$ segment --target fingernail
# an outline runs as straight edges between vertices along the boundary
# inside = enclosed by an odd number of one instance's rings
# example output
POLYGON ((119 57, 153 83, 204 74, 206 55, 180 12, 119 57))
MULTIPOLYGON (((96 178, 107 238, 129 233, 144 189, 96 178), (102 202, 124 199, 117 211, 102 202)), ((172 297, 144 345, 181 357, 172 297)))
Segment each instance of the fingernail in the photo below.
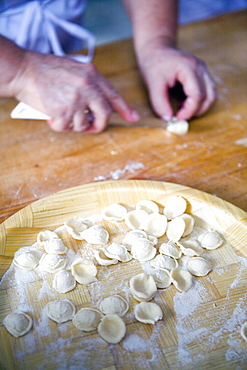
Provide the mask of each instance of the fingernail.
POLYGON ((138 112, 134 110, 133 110, 131 114, 132 119, 136 121, 140 119, 140 116, 138 112))
POLYGON ((172 116, 168 115, 165 115, 161 116, 161 119, 165 121, 170 121, 172 118, 172 116))

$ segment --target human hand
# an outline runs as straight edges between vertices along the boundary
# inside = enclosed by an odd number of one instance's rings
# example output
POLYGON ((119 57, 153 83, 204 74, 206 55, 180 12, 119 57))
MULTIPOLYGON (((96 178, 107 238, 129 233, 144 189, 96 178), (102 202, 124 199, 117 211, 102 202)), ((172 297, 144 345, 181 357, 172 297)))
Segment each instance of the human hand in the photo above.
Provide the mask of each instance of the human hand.
POLYGON ((169 97, 169 89, 173 88, 178 82, 182 85, 186 98, 182 105, 176 114, 176 118, 182 120, 187 120, 195 116, 200 116, 206 112, 217 98, 216 86, 206 67, 205 63, 191 54, 185 53, 173 47, 165 47, 158 46, 146 49, 144 54, 139 56, 139 65, 148 88, 151 103, 156 113, 165 120, 171 119, 175 115, 172 108, 169 97))
POLYGON ((71 130, 78 131, 83 131, 89 133, 98 133, 102 131, 106 128, 109 118, 113 110, 120 114, 126 120, 132 122, 139 120, 139 115, 119 94, 113 87, 108 80, 104 78, 92 64, 82 64, 66 57, 60 57, 35 53, 27 51, 22 64, 20 67, 20 71, 12 83, 15 87, 14 89, 16 98, 48 115, 52 119, 48 121, 51 128, 56 131, 66 132, 71 130))

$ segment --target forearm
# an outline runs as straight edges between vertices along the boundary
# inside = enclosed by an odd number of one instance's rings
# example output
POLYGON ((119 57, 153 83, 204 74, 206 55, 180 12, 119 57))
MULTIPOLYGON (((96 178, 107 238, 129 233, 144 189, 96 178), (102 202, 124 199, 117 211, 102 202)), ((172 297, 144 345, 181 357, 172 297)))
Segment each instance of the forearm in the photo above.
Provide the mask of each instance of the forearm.
POLYGON ((177 24, 177 6, 178 8, 177 0, 123 0, 131 21, 133 29, 133 33, 135 49, 138 54, 146 48, 155 43, 157 47, 164 46, 175 46, 176 42, 177 24))
POLYGON ((17 77, 20 72, 22 64, 24 57, 25 51, 19 47, 11 41, 0 35, 0 97, 12 97, 16 95, 15 86, 15 81, 17 77))

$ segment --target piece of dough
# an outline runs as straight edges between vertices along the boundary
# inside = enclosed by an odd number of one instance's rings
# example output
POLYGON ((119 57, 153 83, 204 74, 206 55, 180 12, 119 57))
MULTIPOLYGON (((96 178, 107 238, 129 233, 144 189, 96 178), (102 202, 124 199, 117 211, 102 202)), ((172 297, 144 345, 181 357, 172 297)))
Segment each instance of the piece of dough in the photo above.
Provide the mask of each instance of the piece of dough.
POLYGON ((149 240, 145 238, 140 238, 136 239, 132 246, 131 252, 134 258, 142 262, 150 260, 154 258, 157 252, 156 248, 154 247, 152 242, 149 240))
POLYGON ((155 259, 150 260, 150 266, 156 269, 166 269, 171 270, 177 267, 178 263, 177 260, 171 257, 165 255, 159 254, 154 258, 155 259))
POLYGON ((147 235, 145 231, 141 230, 132 230, 125 234, 124 238, 122 242, 127 248, 130 252, 132 247, 132 246, 135 240, 139 238, 147 238, 147 235))
POLYGON ((89 284, 93 282, 97 281, 96 274, 97 276, 97 268, 94 264, 92 260, 86 260, 82 258, 78 258, 72 263, 71 268, 71 272, 77 282, 81 284, 89 284))
POLYGON ((167 123, 167 131, 168 131, 175 134, 179 135, 183 135, 187 133, 189 129, 189 125, 188 121, 184 120, 178 120, 174 117, 172 120, 167 123))
POLYGON ((142 225, 148 217, 148 213, 146 211, 142 210, 135 210, 128 212, 125 218, 125 223, 130 229, 135 230, 141 229, 143 227, 141 227, 142 225))
POLYGON ((210 262, 207 260, 201 257, 192 257, 188 262, 187 268, 190 273, 195 276, 205 276, 212 270, 212 266, 210 262))
POLYGON ((172 270, 170 274, 171 275, 171 279, 173 283, 178 290, 182 292, 186 292, 187 291, 191 288, 192 284, 192 276, 188 271, 182 270, 180 268, 176 268, 172 270))
POLYGON ((62 323, 66 322, 70 320, 74 317, 76 310, 75 305, 70 301, 66 299, 62 300, 57 300, 48 302, 46 306, 46 312, 49 318, 54 321, 58 323, 62 323))
POLYGON ((113 243, 103 248, 103 251, 106 256, 113 259, 116 259, 122 262, 127 262, 131 260, 132 259, 132 255, 128 252, 127 248, 124 245, 114 242, 113 243))
POLYGON ((98 263, 103 266, 109 266, 115 264, 117 264, 119 262, 118 259, 114 258, 108 258, 105 254, 103 250, 93 250, 94 256, 98 263))
POLYGON ((153 277, 152 276, 147 274, 148 273, 142 273, 132 277, 130 280, 130 290, 135 299, 141 302, 142 301, 150 301, 155 295, 157 291, 157 287, 153 277))
POLYGON ((149 269, 149 274, 153 277, 156 284, 157 288, 163 289, 168 288, 171 284, 171 279, 169 271, 165 269, 153 269, 150 271, 149 269))
POLYGON ((185 224, 185 229, 183 234, 182 237, 188 236, 193 230, 195 221, 194 222, 194 218, 191 215, 187 214, 182 214, 180 217, 184 220, 185 224))
POLYGON ((151 213, 144 219, 140 226, 140 228, 144 230, 148 235, 152 235, 157 237, 158 238, 164 235, 166 231, 167 227, 167 219, 165 215, 162 215, 158 213, 151 213))
POLYGON ((67 231, 74 239, 79 240, 83 240, 82 233, 82 232, 88 228, 89 224, 88 222, 83 222, 79 220, 73 219, 69 219, 71 220, 66 221, 64 225, 65 225, 67 231))
POLYGON ((157 321, 162 319, 163 317, 163 313, 160 307, 160 306, 155 303, 151 302, 142 302, 135 306, 135 311, 134 309, 135 318, 139 321, 148 324, 152 324, 154 325, 157 321))
POLYGON ((63 271, 59 271, 55 276, 53 282, 53 287, 57 292, 62 293, 66 293, 70 291, 75 288, 76 284, 76 281, 74 277, 71 273, 72 272, 65 270, 61 270, 63 271))
POLYGON ((176 217, 180 216, 185 212, 187 207, 187 203, 185 199, 183 197, 179 196, 169 196, 166 201, 165 207, 163 211, 164 215, 166 216, 168 220, 170 220, 176 217))
POLYGON ((246 321, 242 324, 241 329, 241 335, 246 342, 247 340, 247 321, 246 321))
POLYGON ((177 243, 181 250, 184 255, 192 257, 193 256, 198 256, 202 255, 204 251, 200 244, 197 240, 193 239, 183 239, 185 240, 181 240, 178 242, 177 243))
POLYGON ((61 270, 64 270, 68 264, 69 262, 69 258, 68 260, 67 256, 55 254, 54 253, 50 253, 48 254, 43 254, 43 255, 40 260, 39 265, 41 270, 51 273, 56 273, 61 270))
POLYGON ((29 270, 35 269, 38 266, 40 258, 42 254, 43 253, 39 251, 35 248, 29 247, 23 247, 14 253, 14 256, 13 263, 20 268, 24 269, 29 270))
POLYGON ((57 233, 49 230, 46 230, 39 232, 37 236, 37 241, 40 246, 43 246, 44 242, 50 239, 54 239, 59 238, 57 233))
POLYGON ((98 303, 98 305, 97 305, 99 309, 104 315, 109 314, 115 314, 121 317, 125 315, 125 314, 129 309, 129 305, 126 299, 119 295, 112 295, 101 299, 98 303))
POLYGON ((64 244, 62 240, 59 238, 55 238, 53 239, 49 239, 43 242, 43 245, 46 253, 64 254, 67 252, 67 248, 64 244))
POLYGON ((109 234, 107 230, 101 226, 99 225, 94 225, 84 230, 81 234, 82 238, 86 240, 86 242, 93 244, 106 244, 109 238, 109 234))
POLYGON ((158 205, 154 202, 150 200, 140 200, 136 205, 136 209, 139 210, 143 210, 147 212, 148 214, 155 213, 159 213, 159 209, 158 205))
POLYGON ((28 314, 18 311, 16 311, 6 316, 4 320, 3 319, 3 323, 8 332, 16 338, 17 338, 24 335, 29 332, 32 327, 33 320, 32 319, 28 314))
POLYGON ((204 249, 213 250, 217 248, 223 244, 223 240, 220 235, 217 231, 208 231, 204 233, 200 235, 199 235, 198 239, 204 249))
POLYGON ((104 316, 98 327, 98 332, 102 339, 111 344, 116 344, 120 342, 124 337, 126 333, 126 326, 122 318, 121 318, 117 315, 113 314, 109 314, 105 316, 104 316))
POLYGON ((88 332, 95 330, 96 330, 100 322, 103 317, 103 315, 98 309, 86 307, 85 308, 81 308, 74 316, 72 321, 75 327, 80 330, 88 332))
POLYGON ((167 227, 166 234, 170 242, 171 241, 175 242, 179 241, 183 234, 185 230, 185 222, 183 218, 178 216, 179 217, 173 218, 169 223, 168 221, 167 227))
POLYGON ((181 249, 173 242, 169 241, 165 243, 162 243, 159 248, 159 252, 162 254, 166 255, 175 259, 179 259, 181 257, 182 253, 181 249))
POLYGON ((103 209, 101 214, 103 219, 107 220, 108 221, 122 221, 124 220, 126 215, 127 215, 127 209, 123 206, 117 203, 114 203, 103 209))

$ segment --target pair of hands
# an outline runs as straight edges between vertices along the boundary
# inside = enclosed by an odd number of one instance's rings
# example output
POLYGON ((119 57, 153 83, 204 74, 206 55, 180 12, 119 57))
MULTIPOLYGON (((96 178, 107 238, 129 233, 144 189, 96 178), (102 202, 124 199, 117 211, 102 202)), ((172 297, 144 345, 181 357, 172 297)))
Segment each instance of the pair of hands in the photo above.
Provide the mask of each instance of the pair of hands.
MULTIPOLYGON (((53 130, 63 132, 74 130, 79 132, 98 133, 105 129, 112 111, 116 112, 127 121, 136 123, 140 118, 139 113, 126 102, 113 87, 98 71, 93 64, 82 64, 68 58, 35 53, 27 51, 18 75, 16 78, 17 88, 16 98, 30 105, 53 118, 48 123, 53 130), (88 111, 92 114, 93 120, 89 119, 88 111)), ((156 48, 150 53, 139 60, 139 66, 148 89, 151 103, 156 114, 163 119, 167 120, 174 115, 169 98, 169 89, 174 87, 176 83, 180 82, 187 97, 183 105, 176 115, 177 118, 187 120, 194 116, 199 116, 206 112, 217 97, 215 85, 203 61, 189 54, 184 53, 175 48, 168 47, 164 48, 156 48)))

